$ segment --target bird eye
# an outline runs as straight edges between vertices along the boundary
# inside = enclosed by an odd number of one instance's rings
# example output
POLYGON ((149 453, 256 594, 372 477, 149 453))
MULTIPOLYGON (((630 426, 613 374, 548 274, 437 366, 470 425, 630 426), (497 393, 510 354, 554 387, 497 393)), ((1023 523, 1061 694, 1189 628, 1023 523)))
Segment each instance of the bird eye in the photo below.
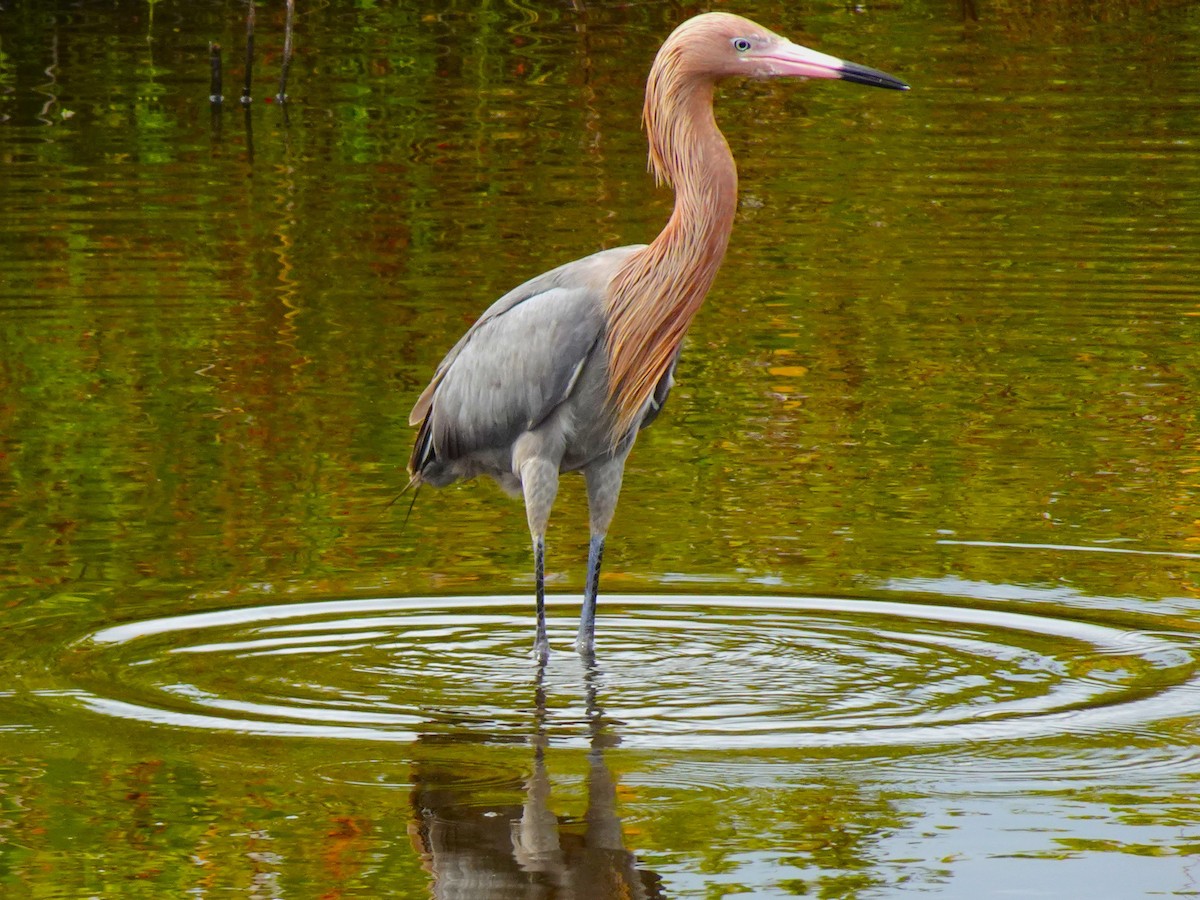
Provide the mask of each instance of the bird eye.
POLYGON ((751 42, 744 38, 736 38, 732 40, 732 44, 735 50, 740 53, 745 53, 751 49, 751 42))

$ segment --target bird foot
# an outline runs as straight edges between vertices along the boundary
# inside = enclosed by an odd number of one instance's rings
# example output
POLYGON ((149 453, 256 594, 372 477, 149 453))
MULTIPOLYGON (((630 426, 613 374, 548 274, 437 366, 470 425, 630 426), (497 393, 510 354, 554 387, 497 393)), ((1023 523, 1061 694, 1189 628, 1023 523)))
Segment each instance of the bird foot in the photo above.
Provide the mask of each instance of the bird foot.
POLYGON ((589 663, 594 662, 595 655, 594 638, 594 633, 586 633, 581 631, 577 636, 574 646, 577 653, 584 659, 585 663, 589 663))

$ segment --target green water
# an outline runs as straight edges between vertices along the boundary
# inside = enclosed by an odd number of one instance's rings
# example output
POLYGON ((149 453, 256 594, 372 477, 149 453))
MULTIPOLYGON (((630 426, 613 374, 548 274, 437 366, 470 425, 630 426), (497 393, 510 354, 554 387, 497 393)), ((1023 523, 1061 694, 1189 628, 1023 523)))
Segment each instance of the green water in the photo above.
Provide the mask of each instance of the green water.
POLYGON ((836 83, 729 83, 717 113, 739 162, 742 202, 726 264, 688 339, 668 409, 635 448, 605 557, 595 670, 570 651, 588 547, 583 483, 565 479, 548 537, 552 659, 544 674, 532 665, 532 570, 523 510, 489 483, 422 491, 405 525, 409 409, 442 354, 490 301, 529 276, 597 249, 652 238, 671 207, 647 174, 639 116, 644 75, 662 37, 699 7, 675 3, 299 2, 288 105, 276 103, 284 3, 258 3, 254 104, 239 105, 246 6, 233 0, 79 3, 25 1, 0 6, 0 889, 12 897, 584 897, 1195 896, 1200 893, 1200 108, 1200 6, 1189 2, 742 3, 733 8, 804 44, 897 74, 914 86, 907 95, 836 83), (226 103, 210 107, 208 42, 223 46, 226 103))

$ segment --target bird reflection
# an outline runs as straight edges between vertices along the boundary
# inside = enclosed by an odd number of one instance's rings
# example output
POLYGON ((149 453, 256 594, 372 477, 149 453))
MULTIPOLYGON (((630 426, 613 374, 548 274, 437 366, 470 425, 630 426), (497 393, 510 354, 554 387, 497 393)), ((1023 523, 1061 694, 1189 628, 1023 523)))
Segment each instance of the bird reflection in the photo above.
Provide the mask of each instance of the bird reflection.
POLYGON ((451 770, 419 769, 411 800, 415 816, 409 834, 433 880, 429 893, 439 900, 480 900, 484 898, 558 898, 576 900, 661 897, 659 876, 638 868, 635 855, 625 848, 623 831, 617 811, 616 782, 604 759, 605 749, 618 743, 599 703, 599 671, 590 663, 585 670, 585 694, 590 748, 586 780, 587 807, 582 821, 557 816, 552 807, 552 785, 547 760, 548 735, 544 666, 539 668, 536 676, 532 768, 527 778, 514 777, 512 786, 525 794, 522 805, 490 805, 479 789, 451 770))

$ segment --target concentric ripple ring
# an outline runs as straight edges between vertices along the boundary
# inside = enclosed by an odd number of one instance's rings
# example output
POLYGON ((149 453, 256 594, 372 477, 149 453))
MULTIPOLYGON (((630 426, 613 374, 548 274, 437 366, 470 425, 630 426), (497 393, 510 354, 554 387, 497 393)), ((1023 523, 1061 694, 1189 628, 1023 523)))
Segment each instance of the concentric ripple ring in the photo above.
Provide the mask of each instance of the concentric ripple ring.
MULTIPOLYGON (((1155 633, 1022 612, 877 600, 803 597, 608 595, 598 625, 597 667, 589 682, 609 728, 624 746, 679 749, 926 745, 953 742, 1004 740, 1139 727, 1193 712, 1200 700, 1200 654, 1190 636, 1155 633)), ((102 714, 163 725, 255 734, 411 742, 425 735, 456 734, 484 742, 526 740, 534 728, 530 601, 522 596, 338 600, 203 612, 121 624, 96 631, 73 646, 69 700, 102 714)), ((571 649, 578 598, 550 597, 552 658, 544 678, 545 705, 537 725, 561 744, 585 744, 596 711, 585 704, 585 666, 571 649)))

